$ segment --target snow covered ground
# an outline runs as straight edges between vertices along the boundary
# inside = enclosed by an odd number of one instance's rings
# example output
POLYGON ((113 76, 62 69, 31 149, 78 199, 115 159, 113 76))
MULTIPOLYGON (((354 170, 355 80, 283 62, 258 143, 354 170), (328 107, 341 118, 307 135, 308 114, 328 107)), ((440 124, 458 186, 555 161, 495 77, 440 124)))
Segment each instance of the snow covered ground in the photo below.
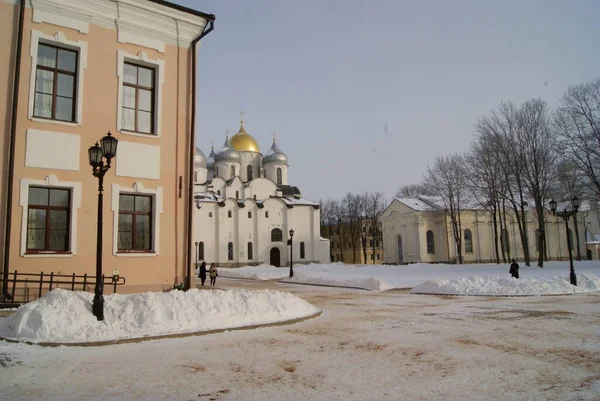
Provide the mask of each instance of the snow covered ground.
POLYGON ((0 342, 0 400, 30 400, 96 401, 105 400, 144 401, 165 400, 229 401, 288 400, 370 400, 523 401, 527 400, 598 401, 600 392, 600 294, 538 297, 454 297, 410 294, 407 290, 369 291, 299 285, 276 282, 225 279, 220 276, 216 284, 223 289, 275 290, 284 293, 290 292, 325 312, 319 317, 291 325, 194 337, 177 338, 101 347, 48 347, 0 342))
POLYGON ((550 295, 600 291, 600 262, 596 261, 576 262, 575 269, 579 279, 578 287, 569 285, 569 262, 547 262, 543 269, 534 265, 527 267, 521 264, 519 281, 510 277, 507 265, 485 264, 451 265, 439 264, 415 264, 399 266, 383 265, 351 265, 336 263, 328 265, 316 264, 294 266, 294 277, 289 279, 289 268, 277 268, 267 265, 231 269, 219 268, 219 277, 242 278, 260 280, 282 279, 287 282, 361 288, 370 290, 381 291, 397 288, 415 288, 414 292, 425 293, 479 295, 550 295))

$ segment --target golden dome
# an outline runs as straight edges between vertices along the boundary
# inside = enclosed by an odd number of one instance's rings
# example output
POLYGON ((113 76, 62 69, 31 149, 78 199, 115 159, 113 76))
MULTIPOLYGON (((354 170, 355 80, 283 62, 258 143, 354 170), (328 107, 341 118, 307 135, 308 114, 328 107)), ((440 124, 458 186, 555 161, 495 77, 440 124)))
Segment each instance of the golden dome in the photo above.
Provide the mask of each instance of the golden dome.
POLYGON ((259 147, 255 139, 245 131, 242 120, 241 126, 237 134, 230 138, 230 142, 233 148, 237 151, 242 151, 255 152, 260 153, 259 147))

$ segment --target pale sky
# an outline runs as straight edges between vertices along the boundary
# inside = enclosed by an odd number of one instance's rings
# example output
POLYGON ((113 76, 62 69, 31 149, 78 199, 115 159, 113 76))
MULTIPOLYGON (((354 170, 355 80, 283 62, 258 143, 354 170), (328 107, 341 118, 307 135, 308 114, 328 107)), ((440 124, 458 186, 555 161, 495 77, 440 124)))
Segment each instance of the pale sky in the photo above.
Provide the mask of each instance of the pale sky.
POLYGON ((238 131, 240 108, 245 110, 245 128, 258 140, 262 153, 267 153, 276 132, 278 145, 289 156, 289 183, 298 186, 307 199, 340 198, 347 192, 382 191, 389 201, 401 185, 420 182, 426 168, 438 153, 466 152, 473 137, 474 125, 479 117, 497 107, 502 100, 520 103, 533 97, 542 97, 553 107, 568 86, 600 78, 600 52, 597 44, 600 37, 600 0, 549 1, 493 1, 305 0, 257 0, 249 1, 175 0, 181 4, 216 16, 215 30, 203 39, 199 54, 197 143, 208 156, 212 141, 217 149, 224 143, 226 128, 233 134, 238 131))

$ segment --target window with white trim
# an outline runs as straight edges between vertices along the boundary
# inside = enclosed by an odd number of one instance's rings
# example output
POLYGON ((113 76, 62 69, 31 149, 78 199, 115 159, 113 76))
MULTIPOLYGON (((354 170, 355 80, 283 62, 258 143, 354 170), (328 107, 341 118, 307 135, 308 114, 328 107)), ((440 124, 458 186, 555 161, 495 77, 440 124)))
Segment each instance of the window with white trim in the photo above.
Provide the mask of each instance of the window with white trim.
POLYGON ((119 215, 118 238, 118 250, 121 252, 152 252, 152 197, 145 195, 120 194, 119 199, 119 215))
POLYGON ((83 97, 83 77, 87 62, 87 41, 69 41, 63 32, 58 32, 54 35, 48 35, 36 30, 31 30, 30 55, 32 62, 31 70, 28 118, 40 122, 47 122, 68 125, 80 125, 82 121, 83 97))
POLYGON ((70 247, 70 225, 69 223, 71 211, 71 190, 67 189, 31 186, 29 189, 28 199, 27 242, 26 249, 27 253, 52 252, 68 252, 70 247))
POLYGON ((122 104, 121 117, 121 128, 124 130, 148 134, 154 134, 155 108, 155 70, 152 68, 145 67, 127 62, 125 62, 123 72, 122 104))

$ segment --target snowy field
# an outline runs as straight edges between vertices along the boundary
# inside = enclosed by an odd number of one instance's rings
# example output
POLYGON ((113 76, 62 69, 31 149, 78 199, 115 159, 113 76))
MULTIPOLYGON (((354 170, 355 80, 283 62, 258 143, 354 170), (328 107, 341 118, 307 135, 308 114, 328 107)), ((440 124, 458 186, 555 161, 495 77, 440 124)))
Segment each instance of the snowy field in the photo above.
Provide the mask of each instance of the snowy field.
MULTIPOLYGON (((278 282, 224 279, 220 274, 216 285, 223 290, 252 290, 291 293, 323 311, 323 315, 296 324, 208 335, 96 347, 48 347, 0 342, 0 399, 17 401, 28 400, 98 401, 103 400, 143 401, 174 400, 222 401, 307 400, 366 400, 523 401, 527 400, 596 401, 600 398, 600 294, 536 297, 454 297, 410 294, 407 290, 369 291, 299 285, 278 282)), ((175 314, 184 315, 186 310, 177 309, 182 303, 174 303, 175 314)), ((263 301, 253 304, 259 308, 266 306, 263 301)))
POLYGON ((377 291, 401 288, 413 288, 414 293, 428 293, 464 295, 553 295, 600 291, 600 262, 596 261, 575 262, 575 268, 578 279, 578 287, 571 286, 569 282, 569 262, 547 262, 543 269, 534 265, 527 267, 521 264, 519 281, 510 277, 507 265, 485 264, 452 265, 438 264, 415 264, 399 266, 383 265, 352 265, 337 263, 326 265, 322 264, 294 265, 294 277, 289 279, 289 268, 277 268, 267 265, 229 269, 219 268, 219 277, 240 278, 259 280, 283 280, 287 282, 359 288, 377 291))

